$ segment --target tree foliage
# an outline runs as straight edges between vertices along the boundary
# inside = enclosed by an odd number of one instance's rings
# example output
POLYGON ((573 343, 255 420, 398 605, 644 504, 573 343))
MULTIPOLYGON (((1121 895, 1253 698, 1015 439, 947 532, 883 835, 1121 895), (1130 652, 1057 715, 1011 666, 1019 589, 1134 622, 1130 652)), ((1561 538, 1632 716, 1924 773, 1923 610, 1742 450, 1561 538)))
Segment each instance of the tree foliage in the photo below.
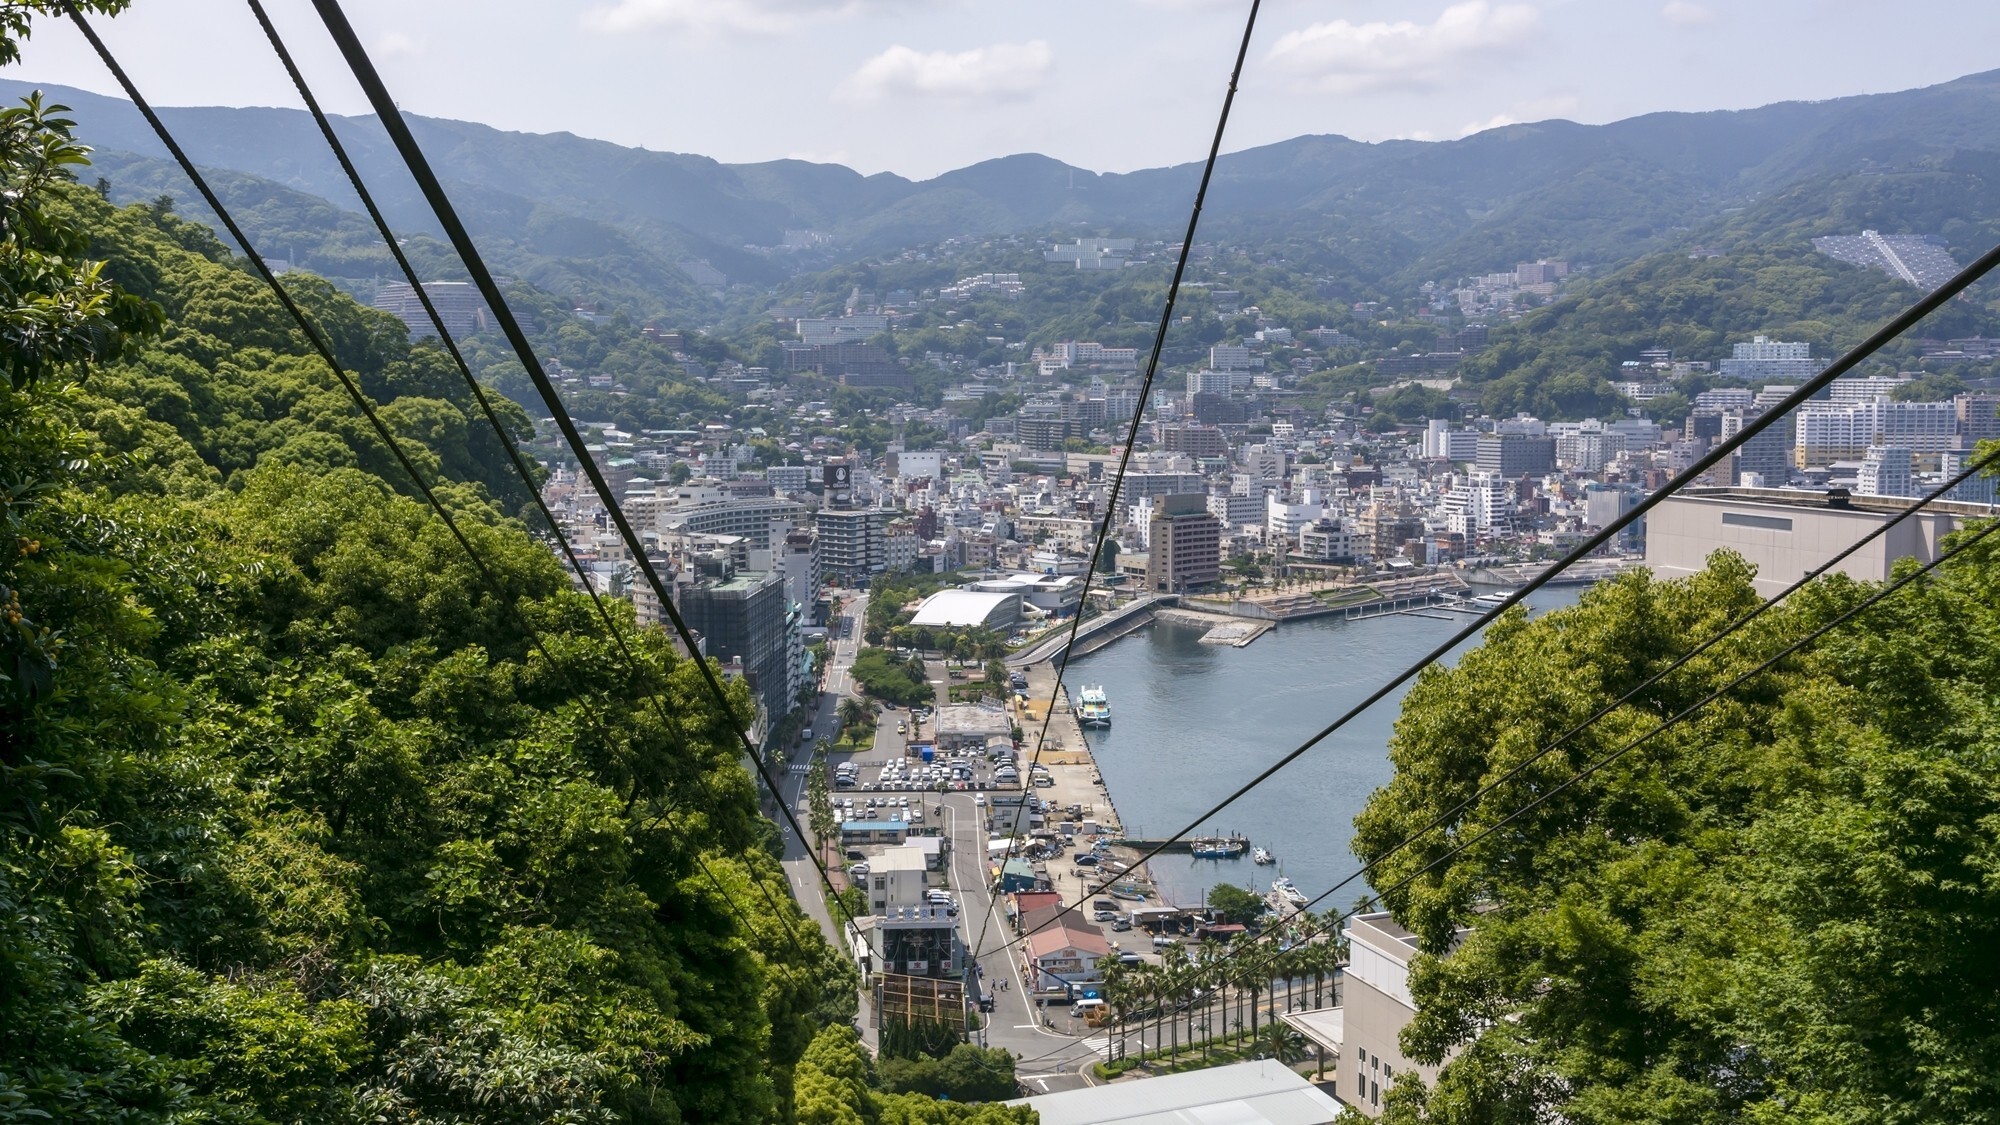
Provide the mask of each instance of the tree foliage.
POLYGON ((1756 604, 1749 567, 1726 552, 1689 580, 1660 583, 1634 573, 1592 590, 1579 605, 1533 622, 1504 617, 1455 668, 1428 671, 1411 691, 1391 745, 1397 773, 1358 819, 1357 855, 1382 862, 1372 879, 1384 887, 1415 879, 1385 901, 1423 945, 1410 983, 1420 1011, 1402 1038, 1411 1057, 1446 1064, 1434 1089, 1401 1075, 1389 1118, 1454 1122, 1993 1121, 2000 1118, 2000 1005, 2000 849, 2000 786, 1994 770, 2000 671, 1990 639, 2000 624, 2000 556, 1984 543, 1532 811, 1458 858, 1421 874, 1452 842, 1471 838, 1600 756, 1629 742, 1866 596, 1868 587, 1836 575, 1815 585, 1635 698, 1413 847, 1389 856, 1390 844, 1448 810, 1756 604))
MULTIPOLYGON (((0 276, 15 295, 0 316, 0 614, 0 1121, 453 1122, 767 1121, 793 1115, 795 1069, 818 1029, 854 1018, 854 971, 794 905, 730 728, 750 707, 740 688, 726 714, 661 633, 617 622, 637 661, 628 664, 550 554, 501 508, 522 495, 447 366, 393 323, 307 276, 287 279, 454 511, 494 580, 484 577, 399 476, 278 305, 207 232, 158 207, 120 207, 64 181, 82 156, 54 105, 0 112, 0 276)), ((894 1120, 945 1120, 918 1098, 894 1120)))

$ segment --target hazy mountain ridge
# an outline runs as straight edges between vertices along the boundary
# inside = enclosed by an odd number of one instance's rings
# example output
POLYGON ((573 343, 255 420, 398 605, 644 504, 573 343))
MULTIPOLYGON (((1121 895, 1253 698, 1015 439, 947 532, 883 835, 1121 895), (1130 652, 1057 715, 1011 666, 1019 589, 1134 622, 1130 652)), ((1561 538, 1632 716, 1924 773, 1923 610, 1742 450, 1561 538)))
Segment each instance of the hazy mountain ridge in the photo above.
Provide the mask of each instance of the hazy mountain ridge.
MULTIPOLYGON (((1220 238, 1378 239, 1395 266, 1391 284, 1504 268, 1517 259, 1559 255, 1614 264, 1663 247, 1684 231, 1800 181, 1875 165, 1945 163, 1966 150, 2000 152, 2000 70, 1917 90, 1708 113, 1656 113, 1599 126, 1554 121, 1508 126, 1453 141, 1364 143, 1333 135, 1303 136, 1226 155, 1219 164, 1203 229, 1220 238)), ((601 258, 621 262, 616 296, 661 308, 693 309, 713 304, 678 269, 681 258, 704 257, 732 278, 765 285, 785 275, 791 261, 745 249, 778 244, 788 228, 826 231, 849 257, 961 235, 1034 231, 1072 225, 1141 236, 1175 237, 1184 219, 1199 167, 1193 164, 1102 174, 1031 153, 995 158, 922 181, 795 160, 729 165, 701 156, 631 148, 568 133, 528 134, 446 119, 412 117, 412 126, 477 234, 501 240, 506 267, 543 285, 576 284, 579 297, 607 296, 601 258)), ((283 108, 197 108, 160 111, 199 163, 270 181, 272 189, 232 178, 232 190, 270 201, 287 189, 346 213, 355 208, 346 182, 305 113, 283 108)), ((82 137, 102 151, 104 167, 149 184, 168 182, 167 173, 117 153, 158 160, 166 154, 128 103, 78 90, 43 85, 49 96, 73 107, 82 137)), ((374 120, 336 118, 336 126, 398 230, 435 234, 435 225, 374 120)), ((313 269, 352 268, 353 253, 305 260, 313 269)), ((0 97, 19 98, 36 84, 0 80, 0 97)), ((294 196, 299 213, 326 216, 319 204, 294 196)))

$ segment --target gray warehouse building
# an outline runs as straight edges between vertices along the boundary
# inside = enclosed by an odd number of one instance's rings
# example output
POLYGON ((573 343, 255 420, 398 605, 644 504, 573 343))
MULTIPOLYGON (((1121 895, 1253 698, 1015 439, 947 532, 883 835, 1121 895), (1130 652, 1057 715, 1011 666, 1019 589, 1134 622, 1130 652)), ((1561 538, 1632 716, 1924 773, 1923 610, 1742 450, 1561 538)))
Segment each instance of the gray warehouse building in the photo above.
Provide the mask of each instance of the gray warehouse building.
MULTIPOLYGON (((1842 489, 1825 492, 1752 488, 1693 488, 1670 496, 1648 514, 1645 561, 1658 578, 1684 578, 1704 568, 1709 553, 1725 547, 1736 551, 1757 567, 1756 588, 1766 597, 1779 592, 1915 502, 1904 497, 1848 496, 1842 489)), ((1834 568, 1858 580, 1879 581, 1888 577, 1895 564, 1906 557, 1927 563, 1938 556, 1940 539, 1967 519, 2000 515, 2000 510, 1988 505, 1941 501, 1930 505, 1834 568)))

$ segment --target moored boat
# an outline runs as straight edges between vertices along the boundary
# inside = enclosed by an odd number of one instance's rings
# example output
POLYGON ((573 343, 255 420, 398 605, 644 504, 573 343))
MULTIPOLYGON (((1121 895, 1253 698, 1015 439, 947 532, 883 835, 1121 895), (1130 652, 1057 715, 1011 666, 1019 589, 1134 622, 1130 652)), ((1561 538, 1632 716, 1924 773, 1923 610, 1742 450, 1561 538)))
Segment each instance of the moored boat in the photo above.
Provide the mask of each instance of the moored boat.
POLYGON ((1269 850, 1261 846, 1253 849, 1252 854, 1253 862, 1258 865, 1270 865, 1275 863, 1275 858, 1269 850))
POLYGON ((1082 687, 1076 709, 1076 716, 1080 725, 1087 728, 1108 728, 1111 724, 1111 719, 1107 695, 1102 685, 1093 685, 1087 684, 1082 687))

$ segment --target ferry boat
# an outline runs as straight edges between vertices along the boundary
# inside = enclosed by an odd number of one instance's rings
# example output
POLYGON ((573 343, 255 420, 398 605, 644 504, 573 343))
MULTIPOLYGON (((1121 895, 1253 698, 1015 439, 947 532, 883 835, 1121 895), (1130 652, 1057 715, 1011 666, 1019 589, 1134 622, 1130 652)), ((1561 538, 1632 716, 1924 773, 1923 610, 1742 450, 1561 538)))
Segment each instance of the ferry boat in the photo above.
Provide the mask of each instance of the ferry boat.
POLYGON ((1194 838, 1190 842, 1190 852, 1196 858, 1229 859, 1238 858, 1247 850, 1247 841, 1240 837, 1228 837, 1211 836, 1194 838))
POLYGON ((1102 685, 1086 685, 1082 687, 1079 697, 1079 703, 1076 709, 1076 715, 1080 725, 1087 728, 1108 728, 1111 724, 1111 719, 1107 696, 1102 685))
POLYGON ((1252 854, 1253 862, 1258 865, 1270 865, 1275 863, 1275 858, 1269 850, 1261 846, 1253 849, 1252 854))
POLYGON ((1281 877, 1273 882, 1272 889, 1274 897, 1294 910, 1306 907, 1309 900, 1288 877, 1281 877))

